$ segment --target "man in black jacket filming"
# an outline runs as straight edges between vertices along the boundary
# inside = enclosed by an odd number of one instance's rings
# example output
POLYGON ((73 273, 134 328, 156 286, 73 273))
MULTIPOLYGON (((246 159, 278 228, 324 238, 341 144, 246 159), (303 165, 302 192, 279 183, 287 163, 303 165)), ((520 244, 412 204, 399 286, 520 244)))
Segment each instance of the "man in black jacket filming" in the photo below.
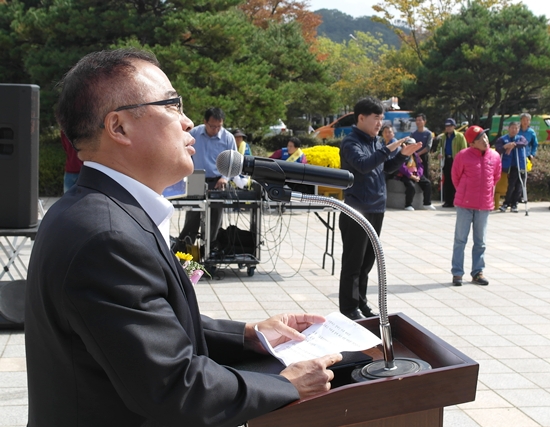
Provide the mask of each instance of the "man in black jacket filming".
MULTIPOLYGON (((344 138, 340 148, 341 168, 350 171, 355 177, 353 186, 344 191, 345 203, 359 211, 368 220, 380 236, 386 205, 386 184, 384 172, 393 173, 405 162, 410 155, 422 147, 422 143, 410 144, 400 148, 406 137, 387 145, 376 137, 382 126, 384 117, 384 107, 380 100, 369 96, 357 102, 354 108, 356 124, 349 135, 344 138)), ((340 277, 339 302, 340 311, 352 320, 357 320, 376 315, 367 304, 366 293, 369 273, 374 264, 375 258, 374 249, 362 227, 343 212, 339 218, 339 227, 341 232, 343 245, 342 266, 340 277)))

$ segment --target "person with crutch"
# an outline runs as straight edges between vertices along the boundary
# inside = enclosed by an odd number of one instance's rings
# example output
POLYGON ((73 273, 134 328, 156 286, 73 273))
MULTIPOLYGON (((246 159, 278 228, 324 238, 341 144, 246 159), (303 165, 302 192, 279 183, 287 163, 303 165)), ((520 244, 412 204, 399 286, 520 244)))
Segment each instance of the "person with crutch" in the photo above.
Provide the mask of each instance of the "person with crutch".
POLYGON ((527 187, 528 157, 526 153, 526 147, 520 147, 523 152, 523 157, 525 161, 523 165, 523 169, 520 168, 520 156, 516 156, 517 166, 518 170, 520 170, 519 179, 522 189, 522 194, 521 199, 525 206, 525 216, 528 216, 528 211, 527 202, 528 204, 527 187), (523 174, 524 178, 521 178, 523 174))
POLYGON ((522 136, 518 134, 519 130, 519 122, 511 122, 508 127, 508 134, 501 137, 496 141, 495 146, 498 153, 501 154, 502 162, 502 170, 508 173, 508 185, 504 204, 498 209, 504 213, 510 206, 511 212, 518 213, 517 203, 520 201, 522 194, 522 187, 526 177, 526 168, 521 169, 519 165, 526 165, 525 147, 528 141, 522 136))

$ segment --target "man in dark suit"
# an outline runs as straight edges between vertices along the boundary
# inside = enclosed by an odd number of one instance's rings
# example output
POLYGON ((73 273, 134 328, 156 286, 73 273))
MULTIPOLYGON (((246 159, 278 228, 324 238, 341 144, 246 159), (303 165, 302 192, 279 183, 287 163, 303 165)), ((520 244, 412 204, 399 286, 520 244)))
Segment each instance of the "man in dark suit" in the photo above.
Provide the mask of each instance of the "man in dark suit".
POLYGON ((25 328, 27 357, 30 427, 187 426, 234 426, 293 401, 328 390, 334 374, 326 368, 342 358, 337 354, 288 366, 278 376, 248 372, 221 365, 240 359, 246 351, 264 352, 253 328, 264 332, 273 345, 302 336, 297 332, 324 319, 314 315, 278 315, 257 324, 201 318, 192 285, 169 249, 168 227, 172 208, 160 195, 164 188, 192 172, 193 139, 188 132, 194 124, 182 113, 182 101, 152 55, 131 49, 89 54, 64 76, 57 112, 58 122, 84 162, 78 181, 47 213, 39 228, 29 265, 25 328))

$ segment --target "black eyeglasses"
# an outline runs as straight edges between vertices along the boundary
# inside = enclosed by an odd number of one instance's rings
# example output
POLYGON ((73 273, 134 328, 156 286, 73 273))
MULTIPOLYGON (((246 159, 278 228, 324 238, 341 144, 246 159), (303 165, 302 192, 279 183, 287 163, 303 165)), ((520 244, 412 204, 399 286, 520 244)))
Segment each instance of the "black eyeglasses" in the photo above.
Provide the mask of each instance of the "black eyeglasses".
MULTIPOLYGON (((162 106, 167 105, 176 105, 181 116, 183 115, 183 111, 182 96, 177 97, 164 100, 146 103, 137 104, 122 106, 117 108, 113 111, 117 112, 119 111, 133 109, 145 106, 152 105, 158 105, 162 106)), ((104 127, 104 123, 101 123, 99 127, 103 129, 104 127)))
POLYGON ((123 110, 125 110, 137 108, 150 105, 161 105, 159 106, 168 105, 177 105, 179 113, 183 115, 182 99, 181 95, 177 97, 164 100, 146 103, 136 104, 123 106, 119 107, 114 110, 116 112, 123 110))

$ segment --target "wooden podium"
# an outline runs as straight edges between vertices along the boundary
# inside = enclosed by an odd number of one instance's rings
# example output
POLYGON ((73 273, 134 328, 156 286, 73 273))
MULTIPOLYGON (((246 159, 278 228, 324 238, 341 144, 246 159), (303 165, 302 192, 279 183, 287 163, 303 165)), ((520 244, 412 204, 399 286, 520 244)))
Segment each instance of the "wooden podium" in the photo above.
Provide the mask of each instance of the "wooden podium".
MULTIPOLYGON (((393 339, 393 346, 395 357, 410 357, 420 359, 429 363, 433 369, 413 374, 352 384, 345 385, 313 398, 295 402, 275 411, 249 421, 247 427, 302 427, 306 426, 325 427, 350 426, 357 427, 443 427, 443 407, 475 400, 477 382, 479 367, 477 363, 401 313, 389 316, 393 339)), ((373 318, 358 322, 379 337, 379 318, 373 318)), ((384 359, 380 346, 364 352, 375 360, 384 359)))

